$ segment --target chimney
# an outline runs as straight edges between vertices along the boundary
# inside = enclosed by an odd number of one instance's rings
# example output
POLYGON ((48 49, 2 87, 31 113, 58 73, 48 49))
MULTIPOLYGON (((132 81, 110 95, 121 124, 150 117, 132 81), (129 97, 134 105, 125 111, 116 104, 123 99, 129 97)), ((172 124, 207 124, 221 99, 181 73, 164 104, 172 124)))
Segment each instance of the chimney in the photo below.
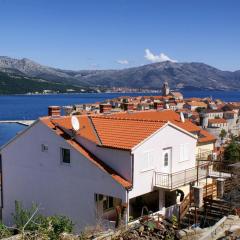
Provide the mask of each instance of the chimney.
POLYGON ((111 104, 101 104, 99 105, 100 109, 100 113, 103 113, 110 112, 112 108, 111 104))
POLYGON ((48 109, 48 116, 53 117, 60 117, 61 115, 61 110, 60 106, 49 106, 48 109))
POLYGON ((154 102, 154 109, 158 110, 162 110, 164 107, 162 103, 160 102, 154 102))
POLYGON ((124 111, 134 110, 134 104, 132 103, 123 103, 123 107, 124 111))

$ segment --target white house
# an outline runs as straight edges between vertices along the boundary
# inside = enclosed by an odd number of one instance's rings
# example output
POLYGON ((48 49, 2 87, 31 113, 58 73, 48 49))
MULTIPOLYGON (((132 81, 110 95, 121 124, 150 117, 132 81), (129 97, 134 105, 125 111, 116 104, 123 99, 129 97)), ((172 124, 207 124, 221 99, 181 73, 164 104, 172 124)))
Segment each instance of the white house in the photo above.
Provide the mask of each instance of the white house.
MULTIPOLYGON (((116 221, 116 207, 127 208, 123 219, 127 222, 130 217, 136 218, 140 216, 144 207, 153 212, 160 211, 164 213, 166 208, 176 203, 176 189, 188 189, 189 184, 197 181, 196 166, 196 150, 200 138, 202 146, 206 137, 208 145, 214 138, 201 134, 197 136, 198 127, 188 121, 173 120, 179 115, 169 110, 160 112, 135 113, 123 113, 108 115, 78 116, 80 127, 78 132, 72 131, 71 117, 45 117, 41 118, 7 144, 1 149, 2 175, 2 208, 3 220, 5 224, 11 224, 15 200, 21 201, 26 207, 30 207, 33 202, 40 205, 42 213, 47 215, 58 214, 70 217, 76 225, 77 230, 101 222, 116 221)), ((199 179, 206 176, 206 172, 203 168, 198 174, 199 179)))

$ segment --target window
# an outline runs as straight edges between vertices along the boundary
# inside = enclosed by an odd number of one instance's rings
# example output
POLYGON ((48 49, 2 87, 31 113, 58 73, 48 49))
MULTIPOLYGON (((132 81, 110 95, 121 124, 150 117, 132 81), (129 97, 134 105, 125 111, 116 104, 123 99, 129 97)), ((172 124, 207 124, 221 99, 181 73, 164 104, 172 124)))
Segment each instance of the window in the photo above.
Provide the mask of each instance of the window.
POLYGON ((154 168, 154 159, 153 152, 145 152, 143 158, 143 165, 142 169, 143 171, 148 170, 150 170, 154 168))
POLYGON ((168 165, 169 157, 168 153, 165 153, 164 156, 164 167, 167 167, 168 165))
POLYGON ((70 164, 70 149, 61 148, 61 159, 63 163, 65 163, 70 164))
POLYGON ((48 145, 42 144, 41 147, 42 152, 47 152, 48 150, 48 145))
POLYGON ((113 197, 107 196, 106 196, 103 201, 103 209, 104 211, 109 209, 113 208, 113 197))
POLYGON ((106 196, 101 194, 95 194, 95 201, 98 202, 102 202, 103 210, 105 211, 110 209, 114 207, 114 198, 110 196, 106 196))

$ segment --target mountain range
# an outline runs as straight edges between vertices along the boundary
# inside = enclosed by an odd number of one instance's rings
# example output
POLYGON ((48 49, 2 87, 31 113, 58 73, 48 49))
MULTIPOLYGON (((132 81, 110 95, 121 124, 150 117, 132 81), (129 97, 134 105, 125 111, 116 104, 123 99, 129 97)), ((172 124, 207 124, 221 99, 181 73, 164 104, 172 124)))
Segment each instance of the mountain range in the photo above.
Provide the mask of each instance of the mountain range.
MULTIPOLYGON (((117 70, 81 70, 77 71, 71 70, 66 70, 45 66, 25 58, 21 59, 16 59, 3 56, 0 59, 0 93, 4 93, 1 89, 4 89, 11 81, 15 82, 20 79, 28 85, 34 83, 36 87, 39 84, 47 84, 47 85, 42 88, 46 88, 48 84, 54 88, 58 89, 59 85, 63 89, 72 88, 77 91, 81 88, 82 89, 87 91, 99 88, 126 87, 130 88, 153 89, 158 89, 162 87, 163 82, 167 81, 171 88, 178 89, 186 88, 191 89, 233 90, 239 90, 240 84, 240 71, 223 71, 203 63, 191 62, 193 63, 181 63, 168 61, 159 63, 155 63, 142 66, 117 70), (30 81, 29 84, 25 82, 30 81)), ((25 89, 21 94, 28 89, 25 89)))

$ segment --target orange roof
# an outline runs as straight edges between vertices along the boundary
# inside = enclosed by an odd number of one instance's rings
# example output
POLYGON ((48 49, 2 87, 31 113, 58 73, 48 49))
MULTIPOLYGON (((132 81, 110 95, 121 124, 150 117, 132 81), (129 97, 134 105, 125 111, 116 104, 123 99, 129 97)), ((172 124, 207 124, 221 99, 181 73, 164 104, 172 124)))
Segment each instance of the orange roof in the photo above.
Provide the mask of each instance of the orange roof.
POLYGON ((122 112, 116 113, 113 115, 109 115, 112 116, 117 116, 122 118, 133 119, 152 120, 165 121, 165 122, 169 121, 174 124, 183 129, 191 133, 200 133, 200 137, 198 138, 198 142, 200 143, 208 142, 212 142, 216 141, 216 138, 212 135, 206 131, 201 129, 200 127, 194 124, 190 121, 186 119, 185 118, 185 122, 182 122, 179 114, 171 110, 155 111, 157 110, 151 110, 149 111, 139 111, 130 113, 122 112))
POLYGON ((218 124, 223 123, 227 123, 227 121, 225 119, 221 118, 217 119, 209 119, 208 122, 210 123, 217 124, 220 123, 218 124))
MULTIPOLYGON (((88 151, 81 145, 73 139, 60 128, 56 124, 56 122, 61 121, 63 120, 61 118, 55 119, 55 122, 51 121, 51 119, 46 117, 47 118, 40 118, 41 123, 42 122, 50 128, 55 130, 55 133, 60 136, 64 138, 70 145, 84 156, 96 166, 103 171, 109 174, 111 177, 125 188, 127 189, 131 188, 132 185, 133 184, 126 180, 118 174, 112 169, 99 159, 91 153, 88 151)), ((69 118, 66 117, 65 120, 69 118)))
POLYGON ((92 121, 100 140, 101 140, 101 146, 116 148, 130 150, 159 129, 167 122, 165 121, 153 120, 149 120, 125 118, 120 115, 113 115, 107 116, 101 115, 103 116, 91 116, 92 121))
POLYGON ((216 140, 216 138, 211 134, 205 130, 201 129, 200 132, 198 140, 198 143, 202 143, 215 142, 216 140))
POLYGON ((184 124, 182 121, 181 123, 180 115, 177 113, 171 110, 155 111, 157 110, 152 110, 148 111, 141 111, 130 113, 122 112, 114 114, 114 116, 118 116, 122 118, 135 119, 150 120, 163 121, 167 122, 169 121, 181 128, 189 132, 193 132, 201 130, 200 129, 200 128, 191 122, 187 120, 185 120, 184 124))
MULTIPOLYGON (((79 116, 75 116, 78 118, 80 125, 80 131, 78 131, 78 135, 96 143, 100 143, 99 142, 98 138, 91 123, 91 118, 90 118, 86 115, 81 115, 79 116)), ((67 129, 72 129, 71 120, 71 119, 68 115, 67 117, 63 117, 52 119, 51 122, 67 129)), ((49 124, 49 118, 43 118, 40 120, 48 122, 49 124)))
POLYGON ((200 101, 202 99, 200 98, 193 97, 193 98, 184 99, 187 101, 200 101))
MULTIPOLYGON (((115 113, 108 115, 102 115, 80 116, 78 117, 81 128, 77 134, 80 136, 89 140, 100 146, 121 149, 126 150, 130 150, 159 129, 165 124, 169 122, 190 133, 197 134, 201 133, 199 140, 199 142, 203 142, 214 141, 216 140, 211 134, 207 134, 201 132, 201 128, 186 119, 185 122, 182 122, 179 114, 171 110, 167 110, 159 111, 151 110, 149 111, 138 111, 129 113, 123 112, 115 113)), ((60 126, 70 131, 71 125, 70 117, 63 117, 56 119, 52 119, 52 121, 56 126, 60 126)))
POLYGON ((183 97, 182 93, 178 92, 170 92, 170 94, 176 97, 180 97, 179 98, 183 97))
POLYGON ((207 104, 203 102, 197 101, 193 101, 191 102, 187 102, 188 105, 192 106, 203 107, 207 107, 207 104))

